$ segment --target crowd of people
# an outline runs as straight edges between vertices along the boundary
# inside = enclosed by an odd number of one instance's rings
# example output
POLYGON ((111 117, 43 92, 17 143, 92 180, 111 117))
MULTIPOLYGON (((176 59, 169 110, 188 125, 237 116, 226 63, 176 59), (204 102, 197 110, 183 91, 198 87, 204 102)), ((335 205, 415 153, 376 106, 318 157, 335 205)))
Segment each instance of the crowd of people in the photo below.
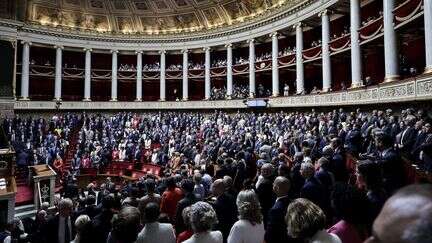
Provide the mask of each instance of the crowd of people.
MULTIPOLYGON (((85 166, 84 159, 89 158, 94 167, 106 163, 118 163, 122 160, 137 161, 148 155, 146 162, 161 166, 160 176, 148 174, 135 181, 113 182, 110 177, 100 184, 93 182, 83 189, 79 189, 73 172, 68 177, 54 209, 42 207, 37 213, 35 222, 24 223, 28 241, 35 242, 148 242, 168 242, 231 243, 344 242, 386 242, 383 237, 393 237, 391 242, 431 242, 430 230, 432 215, 432 191, 430 186, 416 185, 400 189, 408 184, 403 158, 428 171, 432 171, 432 133, 429 114, 421 110, 407 109, 394 114, 393 110, 364 112, 359 109, 349 112, 340 109, 329 112, 285 112, 263 113, 244 112, 230 113, 219 111, 209 114, 198 113, 166 112, 137 114, 124 112, 113 115, 81 114, 82 128, 79 134, 77 156, 82 161, 72 168, 77 171, 85 166), (353 171, 346 162, 350 157, 359 159, 353 171), (403 206, 398 200, 406 200, 403 206), (400 210, 409 210, 401 215, 400 210)), ((78 116, 69 114, 55 117, 65 125, 78 122, 78 116)), ((19 124, 20 117, 6 120, 4 124, 19 124)), ((14 237, 12 225, 4 230, 6 236, 14 237)))
POLYGON ((16 160, 17 166, 22 167, 37 164, 49 164, 51 165, 61 163, 65 158, 65 153, 69 143, 71 131, 79 125, 79 116, 75 114, 63 114, 65 115, 54 116, 49 120, 42 118, 22 117, 18 115, 12 118, 4 119, 2 125, 6 135, 10 143, 16 152, 16 160))

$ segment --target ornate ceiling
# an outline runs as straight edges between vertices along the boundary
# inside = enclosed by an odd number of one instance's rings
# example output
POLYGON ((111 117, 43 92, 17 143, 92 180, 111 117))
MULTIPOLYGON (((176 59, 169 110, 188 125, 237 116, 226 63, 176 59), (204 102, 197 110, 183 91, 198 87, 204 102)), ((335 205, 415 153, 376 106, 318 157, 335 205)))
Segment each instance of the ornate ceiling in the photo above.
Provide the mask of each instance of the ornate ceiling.
POLYGON ((26 7, 27 11, 26 21, 33 24, 67 28, 108 33, 125 34, 137 34, 152 35, 194 32, 238 24, 269 13, 283 5, 295 5, 303 0, 29 0, 26 7))

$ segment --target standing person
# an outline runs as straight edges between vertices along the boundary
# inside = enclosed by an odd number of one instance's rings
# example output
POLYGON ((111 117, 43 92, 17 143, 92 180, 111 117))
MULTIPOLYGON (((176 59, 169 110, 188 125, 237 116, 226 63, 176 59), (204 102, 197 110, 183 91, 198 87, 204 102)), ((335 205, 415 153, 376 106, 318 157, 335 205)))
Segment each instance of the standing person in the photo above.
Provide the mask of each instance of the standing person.
POLYGON ((235 200, 230 194, 226 192, 226 188, 224 183, 222 179, 216 179, 212 185, 212 192, 214 197, 215 195, 216 200, 213 206, 217 216, 218 222, 215 228, 221 231, 223 236, 224 241, 225 243, 228 236, 232 226, 237 220, 237 209, 235 200))
POLYGON ((212 227, 218 220, 215 212, 211 205, 205 202, 197 202, 191 206, 191 213, 190 217, 192 229, 193 229, 194 233, 188 240, 184 241, 184 243, 222 243, 223 241, 222 233, 219 231, 211 231, 212 227))
POLYGON ((60 201, 58 205, 58 214, 49 219, 47 223, 45 235, 45 242, 50 243, 69 243, 74 237, 74 228, 73 219, 71 219, 73 207, 72 199, 66 198, 60 201))
POLYGON ((343 243, 335 234, 325 232, 326 221, 326 217, 324 213, 319 206, 316 205, 308 199, 300 198, 293 201, 288 207, 287 212, 285 218, 287 226, 288 234, 291 237, 295 238, 304 242, 315 243, 343 243))
POLYGON ((145 222, 145 226, 138 235, 136 243, 149 243, 153 242, 157 239, 157 243, 175 243, 175 237, 174 230, 171 224, 165 223, 159 223, 158 220, 160 213, 159 206, 155 203, 151 202, 146 205, 142 212, 143 216, 143 221, 145 222))
POLYGON ((175 229, 177 233, 183 232, 186 228, 182 215, 184 208, 191 206, 193 204, 198 201, 198 200, 194 193, 193 194, 194 184, 190 179, 186 179, 182 181, 181 187, 183 192, 185 196, 178 202, 176 211, 175 222, 175 229))
POLYGON ((170 218, 171 222, 174 222, 177 206, 178 202, 183 198, 183 193, 180 188, 177 187, 175 181, 174 177, 170 177, 166 180, 166 184, 167 188, 163 194, 162 196, 160 208, 162 213, 166 214, 169 218, 170 218))
POLYGON ((274 203, 276 197, 273 191, 273 179, 272 181, 274 169, 273 164, 267 163, 262 166, 260 178, 258 180, 256 188, 257 194, 260 202, 262 213, 264 216, 264 225, 265 223, 266 225, 267 221, 268 212, 274 203))
POLYGON ((287 227, 285 221, 284 216, 289 205, 291 201, 289 194, 291 186, 290 180, 282 176, 278 176, 275 180, 273 184, 273 190, 277 197, 276 201, 268 213, 268 221, 266 226, 265 239, 266 243, 280 243, 291 242, 288 236, 287 231, 287 227))
POLYGON ((259 201, 257 196, 253 190, 244 190, 238 194, 236 202, 239 214, 239 219, 233 226, 228 237, 228 243, 237 243, 241 242, 254 243, 262 243, 264 239, 264 234, 263 215, 262 217, 259 201))
POLYGON ((127 206, 122 208, 115 218, 113 220, 112 225, 112 230, 109 235, 107 243, 132 243, 136 242, 138 233, 140 230, 141 224, 140 211, 135 207, 127 206))

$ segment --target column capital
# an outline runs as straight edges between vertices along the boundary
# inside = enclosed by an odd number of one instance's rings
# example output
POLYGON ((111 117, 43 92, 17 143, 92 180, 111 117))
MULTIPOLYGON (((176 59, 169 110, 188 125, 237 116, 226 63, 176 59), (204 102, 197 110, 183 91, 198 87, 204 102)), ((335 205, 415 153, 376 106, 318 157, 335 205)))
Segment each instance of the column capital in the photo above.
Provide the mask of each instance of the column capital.
POLYGON ((54 45, 53 48, 56 49, 62 49, 63 51, 64 47, 65 46, 59 45, 54 45))
POLYGON ((304 26, 302 22, 299 22, 293 25, 293 27, 294 29, 301 28, 304 26))
POLYGON ((136 49, 135 54, 143 54, 143 51, 141 50, 137 50, 136 49))
POLYGON ((82 51, 87 51, 92 52, 92 48, 86 47, 82 49, 84 50, 82 51))
POLYGON ((187 49, 183 49, 182 48, 181 53, 185 54, 183 53, 188 53, 190 51, 187 49))
POLYGON ((273 38, 273 37, 277 38, 279 35, 279 33, 275 31, 275 32, 270 33, 269 36, 269 37, 273 38))
POLYGON ((232 43, 228 43, 223 46, 226 48, 232 48, 233 44, 232 43))
POLYGON ((256 42, 255 41, 255 39, 248 39, 246 42, 249 44, 256 42))
POLYGON ((31 41, 23 40, 20 42, 24 45, 25 44, 27 44, 31 46, 32 44, 32 42, 31 41))
POLYGON ((115 52, 116 54, 119 53, 119 50, 115 49, 109 51, 114 54, 115 52))
POLYGON ((203 50, 207 52, 207 51, 211 51, 211 47, 203 47, 203 50))
POLYGON ((321 17, 327 15, 328 15, 332 12, 330 10, 326 9, 325 9, 318 13, 318 16, 321 17))
POLYGON ((160 54, 166 54, 166 50, 161 50, 157 52, 160 54))

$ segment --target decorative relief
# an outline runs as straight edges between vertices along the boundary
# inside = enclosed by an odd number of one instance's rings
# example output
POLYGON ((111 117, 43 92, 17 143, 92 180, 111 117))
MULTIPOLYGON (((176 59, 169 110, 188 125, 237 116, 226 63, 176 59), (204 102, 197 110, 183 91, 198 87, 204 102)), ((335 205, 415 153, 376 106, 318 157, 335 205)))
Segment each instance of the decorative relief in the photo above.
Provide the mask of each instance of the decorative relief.
POLYGON ((417 95, 432 95, 432 80, 427 80, 425 81, 417 81, 417 95))
POLYGON ((203 0, 199 2, 190 0, 156 0, 152 1, 136 0, 60 0, 40 1, 36 0, 36 2, 28 1, 29 15, 26 20, 33 24, 51 27, 65 27, 80 31, 81 30, 87 30, 86 34, 91 33, 129 34, 150 35, 189 33, 222 26, 240 25, 248 21, 257 20, 257 17, 267 17, 274 13, 279 13, 284 10, 293 10, 293 7, 305 7, 305 2, 314 2, 317 0, 216 0, 203 0), (107 19, 111 20, 106 28, 95 28, 91 25, 86 24, 85 19, 66 21, 62 18, 62 13, 78 10, 82 16, 89 15, 102 15, 107 19), (135 16, 143 22, 141 26, 138 22, 133 24, 125 31, 121 23, 117 22, 122 16, 135 16), (152 18, 156 21, 142 21, 148 18, 152 18), (147 27, 142 30, 142 26, 147 27))

